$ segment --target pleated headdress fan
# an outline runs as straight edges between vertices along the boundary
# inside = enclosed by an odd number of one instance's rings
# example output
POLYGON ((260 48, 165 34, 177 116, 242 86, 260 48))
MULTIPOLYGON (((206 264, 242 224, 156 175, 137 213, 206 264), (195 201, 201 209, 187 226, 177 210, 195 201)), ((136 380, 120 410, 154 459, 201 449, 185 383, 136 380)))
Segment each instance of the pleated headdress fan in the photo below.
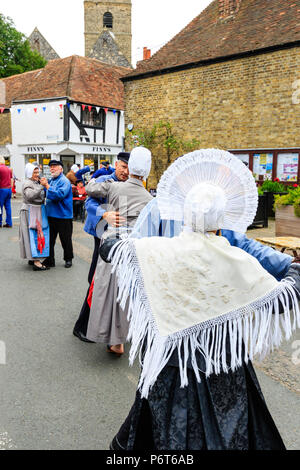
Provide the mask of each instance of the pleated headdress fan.
POLYGON ((258 202, 258 194, 254 179, 251 173, 242 161, 228 152, 216 149, 206 149, 193 152, 177 159, 164 173, 157 187, 157 198, 161 219, 184 221, 184 209, 186 197, 193 187, 203 184, 217 187, 223 195, 225 205, 223 222, 218 228, 244 233, 252 223, 256 214, 258 202))

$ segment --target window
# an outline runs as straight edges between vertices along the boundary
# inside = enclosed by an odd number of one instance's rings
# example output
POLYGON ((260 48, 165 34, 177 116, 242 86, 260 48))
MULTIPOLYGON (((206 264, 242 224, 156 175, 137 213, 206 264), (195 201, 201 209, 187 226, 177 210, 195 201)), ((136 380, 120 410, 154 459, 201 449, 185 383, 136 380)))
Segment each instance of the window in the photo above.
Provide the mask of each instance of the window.
POLYGON ((249 168, 250 158, 249 154, 233 154, 240 160, 249 168))
POLYGON ((103 17, 103 27, 109 28, 113 28, 113 16, 110 12, 106 12, 103 17))
POLYGON ((279 153, 277 160, 277 176, 281 181, 292 182, 297 182, 298 174, 298 153, 279 153))
POLYGON ((85 108, 82 112, 82 118, 81 123, 86 126, 89 126, 99 128, 104 128, 105 117, 105 113, 103 109, 100 109, 99 114, 96 109, 97 108, 92 108, 90 112, 88 108, 85 108))

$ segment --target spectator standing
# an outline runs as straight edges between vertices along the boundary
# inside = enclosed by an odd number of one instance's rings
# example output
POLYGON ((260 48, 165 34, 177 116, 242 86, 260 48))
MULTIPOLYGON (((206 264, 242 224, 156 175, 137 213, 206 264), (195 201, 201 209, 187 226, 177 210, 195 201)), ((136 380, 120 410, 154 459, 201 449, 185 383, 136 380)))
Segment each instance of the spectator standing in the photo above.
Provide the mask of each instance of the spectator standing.
POLYGON ((41 184, 46 188, 47 192, 46 206, 50 230, 50 256, 43 264, 48 267, 55 267, 55 255, 54 248, 57 236, 58 234, 62 244, 64 255, 65 267, 68 268, 72 267, 72 259, 74 258, 72 241, 73 225, 73 200, 72 187, 70 182, 63 174, 63 164, 59 161, 51 160, 49 164, 51 175, 52 177, 49 184, 46 178, 41 178, 41 184))
POLYGON ((76 186, 72 186, 73 198, 73 211, 74 215, 73 219, 75 220, 79 217, 82 222, 84 221, 84 203, 87 197, 87 194, 84 185, 82 181, 77 181, 77 182, 76 186))
POLYGON ((8 228, 12 228, 11 202, 12 192, 13 178, 13 174, 12 169, 6 166, 4 157, 0 157, 0 228, 2 225, 3 207, 5 207, 6 215, 6 224, 2 227, 8 228))

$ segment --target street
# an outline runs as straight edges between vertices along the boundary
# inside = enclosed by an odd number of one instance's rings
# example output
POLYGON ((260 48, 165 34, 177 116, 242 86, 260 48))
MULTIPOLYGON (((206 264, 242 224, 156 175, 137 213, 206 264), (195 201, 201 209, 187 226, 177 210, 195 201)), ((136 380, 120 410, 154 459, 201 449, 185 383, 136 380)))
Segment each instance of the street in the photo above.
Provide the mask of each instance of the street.
MULTIPOLYGON (((106 352, 106 345, 82 343, 72 334, 74 324, 79 314, 87 289, 87 278, 93 247, 93 239, 83 231, 83 224, 79 222, 74 223, 74 245, 75 257, 72 269, 65 269, 60 243, 56 244, 56 267, 47 272, 34 272, 25 260, 20 260, 18 240, 18 213, 21 202, 18 198, 12 202, 14 229, 0 229, 0 336, 2 355, 5 348, 6 358, 0 366, 1 397, 0 402, 0 449, 64 450, 108 450, 110 442, 125 419, 134 400, 140 365, 128 368, 128 353, 121 358, 116 358, 106 352)), ((299 329, 291 341, 284 344, 261 364, 255 364, 258 377, 270 411, 288 449, 300 449, 300 334, 299 329)))

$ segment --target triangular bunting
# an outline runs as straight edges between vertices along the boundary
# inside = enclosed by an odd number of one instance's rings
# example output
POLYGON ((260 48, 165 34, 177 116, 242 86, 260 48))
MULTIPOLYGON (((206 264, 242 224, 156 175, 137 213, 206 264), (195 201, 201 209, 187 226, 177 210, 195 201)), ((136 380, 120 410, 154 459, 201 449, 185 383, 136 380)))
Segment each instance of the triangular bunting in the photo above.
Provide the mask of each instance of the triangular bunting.
POLYGON ((108 110, 108 108, 104 108, 105 113, 107 114, 108 110))
POLYGON ((46 107, 44 107, 42 108, 45 113, 46 111, 46 107))
POLYGON ((18 114, 20 114, 22 110, 20 109, 16 110, 18 111, 18 114))
POLYGON ((117 110, 116 112, 116 109, 113 109, 113 114, 116 114, 117 110))
POLYGON ((37 113, 37 108, 34 108, 34 112, 37 113))
POLYGON ((84 111, 86 107, 86 105, 82 104, 81 107, 82 105, 82 110, 84 111))
POLYGON ((0 109, 1 114, 3 114, 5 109, 6 108, 2 107, 0 109))
POLYGON ((100 107, 96 107, 96 110, 99 115, 100 107))
POLYGON ((91 113, 92 107, 93 106, 88 106, 89 113, 90 111, 91 113))

